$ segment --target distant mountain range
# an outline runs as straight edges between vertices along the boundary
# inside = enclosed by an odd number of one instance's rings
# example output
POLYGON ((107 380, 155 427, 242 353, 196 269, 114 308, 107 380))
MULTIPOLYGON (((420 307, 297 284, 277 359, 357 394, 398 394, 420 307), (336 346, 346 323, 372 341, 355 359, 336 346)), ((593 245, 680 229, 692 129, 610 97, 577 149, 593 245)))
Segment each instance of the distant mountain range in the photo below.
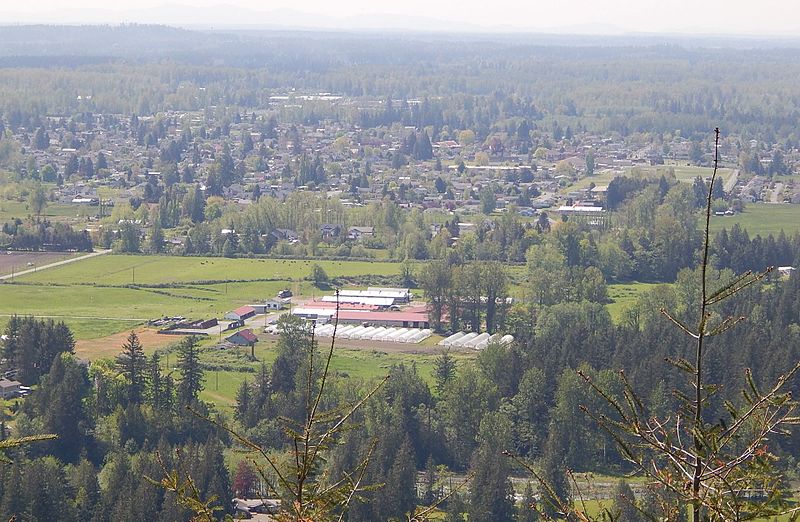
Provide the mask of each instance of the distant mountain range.
POLYGON ((511 28, 488 28, 475 24, 457 24, 426 17, 384 14, 373 14, 362 16, 332 17, 290 9, 256 10, 228 4, 209 6, 188 6, 176 3, 168 3, 158 7, 120 10, 107 8, 97 9, 63 8, 35 14, 16 11, 0 11, 0 24, 112 24, 127 23, 162 24, 184 27, 240 29, 252 28, 313 29, 344 30, 394 29, 403 30, 461 32, 493 32, 515 30, 511 28))
MULTIPOLYGON (((586 35, 631 35, 632 31, 613 25, 592 23, 555 27, 537 25, 524 18, 516 25, 490 25, 478 23, 452 22, 432 17, 385 13, 373 13, 357 16, 329 16, 292 9, 253 9, 225 3, 208 6, 188 6, 174 1, 155 7, 126 9, 104 8, 82 8, 68 7, 36 12, 30 12, 12 8, 0 9, 0 25, 25 24, 119 24, 123 23, 156 24, 207 29, 316 29, 340 31, 392 30, 399 31, 465 33, 530 33, 586 35)), ((696 27, 687 27, 680 35, 703 35, 696 27)), ((713 34, 725 34, 722 27, 713 34)), ((800 32, 787 33, 789 37, 800 32)))

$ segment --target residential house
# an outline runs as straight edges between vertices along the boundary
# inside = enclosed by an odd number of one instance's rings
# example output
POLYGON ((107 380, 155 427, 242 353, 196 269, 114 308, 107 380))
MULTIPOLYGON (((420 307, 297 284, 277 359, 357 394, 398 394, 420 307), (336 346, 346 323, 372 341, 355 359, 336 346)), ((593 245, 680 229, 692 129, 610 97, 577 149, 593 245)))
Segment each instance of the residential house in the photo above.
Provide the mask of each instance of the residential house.
POLYGON ((292 243, 296 242, 300 239, 298 235, 295 231, 288 229, 275 229, 269 234, 275 241, 279 241, 283 240, 292 243))
POLYGON ((266 313, 270 311, 275 311, 283 309, 284 304, 283 300, 279 299, 271 299, 261 303, 254 304, 248 305, 255 309, 257 314, 262 314, 266 313))
POLYGON ((15 380, 10 380, 3 378, 0 381, 0 398, 7 399, 15 397, 20 395, 22 390, 21 389, 22 384, 15 380))
POLYGON ((370 226, 353 226, 348 229, 347 238, 351 240, 355 240, 358 241, 365 237, 374 237, 374 227, 370 226))
POLYGON ((336 238, 340 236, 342 229, 341 225, 328 223, 321 225, 320 230, 321 235, 323 239, 336 238))

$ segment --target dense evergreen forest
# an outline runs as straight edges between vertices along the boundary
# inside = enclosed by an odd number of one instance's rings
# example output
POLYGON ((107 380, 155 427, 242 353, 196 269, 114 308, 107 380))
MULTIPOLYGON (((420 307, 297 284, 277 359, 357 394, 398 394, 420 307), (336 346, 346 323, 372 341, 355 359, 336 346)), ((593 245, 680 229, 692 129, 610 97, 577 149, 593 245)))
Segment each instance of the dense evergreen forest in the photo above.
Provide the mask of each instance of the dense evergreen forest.
MULTIPOLYGON (((610 215, 601 223, 569 217, 525 219, 513 209, 532 206, 536 181, 551 182, 576 170, 563 162, 546 173, 535 171, 534 152, 583 147, 571 137, 597 134, 644 146, 686 141, 686 159, 700 165, 709 149, 708 130, 716 125, 735 130, 723 148, 747 175, 790 176, 780 151, 793 151, 800 142, 800 49, 728 43, 710 49, 705 41, 608 40, 605 44, 526 37, 275 33, 252 31, 205 32, 146 26, 94 27, 5 27, 0 45, 0 162, 27 217, 18 216, 1 225, 0 249, 90 251, 94 244, 118 252, 186 255, 315 257, 373 259, 370 249, 398 262, 398 282, 424 292, 433 329, 440 333, 462 330, 513 333, 513 344, 491 344, 469 361, 438 353, 431 387, 412 364, 391 366, 383 386, 328 371, 324 351, 305 323, 287 313, 278 323, 277 357, 240 384, 231 414, 198 399, 213 368, 202 365, 198 338, 184 338, 174 350, 175 365, 164 364, 161 352, 148 357, 133 332, 114 358, 86 363, 75 356, 73 333, 61 322, 13 316, 2 333, 3 368, 32 392, 13 403, 14 430, 0 417, 0 437, 54 434, 57 438, 9 449, 10 464, 0 466, 0 518, 30 521, 187 521, 198 508, 186 496, 214 507, 213 518, 233 516, 232 498, 274 496, 263 483, 270 482, 287 503, 291 498, 278 473, 298 459, 297 428, 308 422, 311 393, 328 382, 319 406, 326 413, 348 411, 346 427, 325 442, 324 461, 311 475, 325 486, 360 470, 361 491, 340 519, 351 521, 405 520, 416 506, 438 504, 442 521, 538 521, 530 505, 544 495, 528 486, 519 499, 510 479, 531 480, 501 449, 534 463, 557 493, 569 497, 566 469, 619 476, 633 471, 609 434, 602 432, 580 408, 615 415, 575 371, 580 370, 612 393, 622 393, 621 368, 652 414, 665 417, 681 403, 672 392, 686 383, 667 360, 687 356, 687 338, 661 314, 665 308, 682 324, 696 319, 703 240, 697 221, 708 203, 725 210, 743 203, 700 177, 682 182, 670 168, 610 179, 605 202, 610 215), (48 201, 42 187, 110 180, 125 198, 110 209, 97 197, 99 227, 89 232, 41 218, 48 201), (496 133, 533 165, 503 174, 474 192, 466 182, 464 162, 453 154, 450 178, 431 141, 488 142, 476 156, 501 158, 504 145, 496 133), (453 201, 457 183, 479 210, 463 231, 458 213, 426 214, 422 205, 431 186, 444 201, 453 201), (656 282, 615 323, 608 310, 610 282, 656 282), (353 143, 338 134, 324 153, 301 146, 320 121, 352 125, 353 143), (347 103, 317 103, 313 95, 298 107, 274 106, 273 98, 303 92, 342 95, 347 103), (362 241, 321 236, 325 226, 374 228, 362 241), (417 161, 430 186, 395 183, 406 162, 417 161), (279 464, 263 472, 240 453, 249 444, 279 464), (276 156, 286 156, 282 171, 244 191, 246 173, 264 177, 276 156), (334 179, 358 205, 314 191, 334 179), (113 133, 122 161, 91 145, 113 133), (396 179, 376 183, 370 161, 381 161, 396 179), (192 479, 191 488, 169 488, 172 473, 192 479), (389 154, 369 145, 380 135, 393 145, 389 154), (513 211, 493 214, 498 197, 508 200, 513 211), (372 186, 374 199, 363 206, 356 198, 372 186)), ((708 341, 708 382, 724 383, 703 413, 710 421, 726 416, 726 401, 738 402, 748 368, 757 383, 772 383, 800 359, 800 275, 774 272, 711 308, 710 318, 743 317, 747 322, 708 341)), ((737 225, 710 236, 710 286, 717 289, 747 270, 796 265, 800 259, 800 234, 754 235, 737 225)), ((800 433, 768 440, 786 480, 800 479, 800 433)), ((658 503, 658 492, 643 487, 635 493, 646 510, 658 503)), ((588 153, 583 168, 592 176, 594 156, 588 153)))
MULTIPOLYGON (((474 472, 473 483, 443 504, 449 520, 460 520, 467 511, 471 520, 523 520, 531 514, 511 500, 509 476, 522 473, 496 452, 500 447, 540 463, 553 477, 569 469, 619 474, 629 470, 610 437, 597 430, 578 407, 583 404, 601 412, 606 406, 573 371, 579 367, 611 390, 619 389, 617 368, 624 368, 650 409, 658 415, 674 410, 677 399, 669 392, 683 380, 664 359, 685 353, 686 337, 660 315, 659 308, 668 307, 686 320, 698 296, 698 272, 682 270, 675 285, 659 287, 643 296, 621 324, 615 326, 602 305, 585 301, 515 309, 509 329, 519 337, 512 346, 491 345, 472 363, 457 365, 447 352, 437 358, 435 387, 431 390, 412 366, 392 366, 388 382, 351 419, 356 429, 345 431, 327 458, 326 476, 335 477, 352 469, 375 443, 364 484, 384 484, 352 506, 346 520, 399 520, 416 505, 434 502, 445 495, 444 485, 453 472, 474 472)), ((319 383, 325 359, 318 354, 309 374, 309 352, 320 350, 300 321, 282 319, 278 358, 240 386, 233 419, 196 400, 206 371, 198 361, 196 340, 181 342, 176 371, 164 372, 158 355, 146 359, 136 335, 129 336, 117 359, 85 366, 71 355, 72 337, 64 325, 23 318, 13 319, 5 330, 4 356, 21 369, 22 382, 38 386, 21 404, 15 425, 20 436, 54 432, 59 439, 33 444, 11 453, 14 463, 3 468, 1 515, 37 521, 57 508, 60 520, 177 520, 187 516, 172 494, 144 478, 161 479, 165 467, 191 474, 203 498, 227 499, 235 495, 258 494, 254 469, 244 460, 232 477, 222 462, 223 449, 240 445, 228 434, 185 408, 230 426, 272 455, 280 455, 293 440, 283 428, 287 422, 303 422, 308 375, 319 383)), ((760 383, 774 380, 800 357, 797 318, 800 314, 800 276, 776 280, 739 294, 713 313, 748 317, 748 324, 712 342, 708 379, 726 384, 707 414, 712 420, 723 414, 723 400, 737 400, 746 367, 760 383)), ((325 397, 325 409, 345 408, 372 386, 336 376, 325 397)), ((797 435, 771 440, 771 450, 782 456, 782 467, 792 478, 796 473, 797 435)), ((724 270, 713 276, 715 286, 733 275, 724 270)), ((220 500, 220 517, 229 505, 220 500)))
MULTIPOLYGON (((761 47, 746 42, 688 41, 655 42, 620 39, 604 40, 602 46, 588 46, 580 39, 563 42, 500 36, 419 35, 388 37, 374 34, 221 32, 207 33, 151 26, 95 27, 4 27, 4 40, 0 45, 0 110, 21 119, 86 110, 102 113, 147 114, 167 110, 195 110, 212 105, 265 108, 270 95, 293 88, 353 96, 425 100, 425 109, 413 116, 416 127, 447 125, 454 128, 488 129, 499 118, 527 118, 531 121, 558 119, 561 125, 595 132, 660 133, 681 129, 685 136, 696 137, 716 125, 771 143, 797 140, 798 52, 789 41, 761 42, 761 47), (91 101, 77 99, 79 95, 91 95, 91 101)), ((353 118, 355 113, 338 110, 334 115, 307 109, 297 116, 308 122, 323 118, 353 118)), ((403 113, 386 112, 382 124, 404 120, 403 113)))

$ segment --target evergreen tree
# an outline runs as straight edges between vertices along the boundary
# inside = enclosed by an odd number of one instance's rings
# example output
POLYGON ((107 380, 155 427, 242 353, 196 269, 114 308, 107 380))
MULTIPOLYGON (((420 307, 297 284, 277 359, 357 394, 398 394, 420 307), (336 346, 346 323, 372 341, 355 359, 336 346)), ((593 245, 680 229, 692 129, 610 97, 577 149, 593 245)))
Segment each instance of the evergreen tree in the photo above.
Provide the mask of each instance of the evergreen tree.
POLYGON ((251 410, 251 399, 250 386, 246 379, 245 379, 239 387, 236 396, 236 404, 234 412, 234 417, 238 422, 244 426, 248 427, 247 419, 251 410))
POLYGON ((91 388, 86 370, 72 355, 62 354, 55 358, 48 374, 42 378, 40 386, 30 400, 25 402, 24 410, 40 418, 43 432, 56 434, 58 438, 41 446, 48 447, 51 454, 64 461, 72 462, 76 460, 85 443, 89 420, 84 402, 85 397, 89 395, 91 388))
POLYGON ((154 352, 146 364, 146 396, 147 402, 155 411, 167 410, 171 407, 172 401, 172 397, 167 394, 167 379, 172 379, 161 374, 160 357, 158 352, 154 352))
POLYGON ((414 509, 416 502, 416 475, 415 458, 409 441, 406 437, 396 454, 393 462, 386 475, 385 492, 382 496, 383 506, 376 506, 375 512, 384 514, 386 520, 393 519, 402 520, 407 518, 407 514, 414 509))
POLYGON ((536 505, 536 500, 531 483, 529 481, 524 489, 522 504, 518 506, 515 521, 518 522, 538 522, 539 518, 538 511, 536 505))
POLYGON ((36 131, 34 138, 34 147, 39 150, 45 150, 49 147, 50 143, 50 138, 48 134, 43 127, 39 127, 36 131))
POLYGON ((443 393, 449 381, 455 376, 456 370, 456 362, 454 358, 450 356, 449 351, 442 351, 442 353, 438 356, 434 362, 434 376, 436 380, 436 389, 440 396, 443 393))
POLYGON ((150 232, 149 251, 152 253, 161 253, 164 248, 164 236, 158 213, 157 213, 153 220, 150 232))
POLYGON ((611 512, 612 516, 616 517, 615 520, 630 522, 637 522, 645 520, 641 512, 636 506, 636 499, 632 490, 628 483, 621 479, 617 484, 613 498, 614 502, 611 508, 611 512))
POLYGON ((92 521, 100 519, 100 510, 101 492, 97 477, 97 473, 93 465, 85 458, 81 458, 80 462, 71 471, 69 481, 74 496, 73 501, 78 521, 92 521))
POLYGON ((500 452, 510 444, 511 423, 502 413, 494 412, 486 415, 481 422, 479 438, 480 444, 473 458, 472 467, 474 477, 470 485, 470 497, 469 520, 480 521, 510 522, 514 520, 514 493, 510 478, 510 461, 502 456, 500 452))
POLYGON ((553 495, 545 491, 541 496, 541 512, 551 519, 557 519, 562 506, 572 506, 571 488, 566 473, 566 468, 563 449, 557 436, 551 433, 546 443, 540 463, 542 480, 552 488, 553 495))
POLYGON ((177 366, 181 374, 181 378, 178 385, 178 401, 181 406, 186 406, 191 404, 197 400, 200 392, 203 388, 204 373, 199 360, 199 339, 195 336, 188 336, 180 344, 178 350, 178 362, 177 366))
POLYGON ((137 334, 132 330, 123 346, 121 354, 117 358, 117 365, 121 374, 126 378, 127 384, 127 398, 130 404, 140 404, 144 399, 146 383, 147 360, 137 334))

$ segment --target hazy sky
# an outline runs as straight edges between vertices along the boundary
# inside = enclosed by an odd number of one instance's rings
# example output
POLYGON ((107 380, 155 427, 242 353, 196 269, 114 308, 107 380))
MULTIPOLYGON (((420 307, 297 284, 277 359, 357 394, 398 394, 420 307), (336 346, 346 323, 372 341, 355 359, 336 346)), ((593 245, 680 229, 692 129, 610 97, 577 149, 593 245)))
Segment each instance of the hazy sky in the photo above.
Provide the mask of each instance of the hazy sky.
MULTIPOLYGON (((421 17, 477 27, 551 30, 555 31, 602 32, 614 31, 703 33, 712 34, 744 34, 800 36, 800 3, 795 0, 651 0, 622 1, 604 0, 392 0, 196 0, 0 0, 0 16, 6 16, 0 22, 30 21, 33 16, 52 23, 52 17, 64 15, 64 22, 74 23, 81 20, 66 15, 65 10, 97 9, 120 12, 114 15, 106 13, 107 22, 138 21, 154 22, 152 9, 171 4, 164 12, 164 23, 176 24, 175 4, 203 8, 194 13, 193 23, 206 12, 220 11, 212 8, 224 5, 264 12, 265 17, 249 16, 241 24, 265 24, 281 18, 267 16, 270 11, 289 9, 310 14, 310 25, 366 15, 399 15, 398 18, 421 17), (25 17, 15 20, 7 13, 24 13, 25 17)), ((87 13, 79 14, 74 15, 92 21, 87 13)), ((208 23, 214 23, 213 15, 209 15, 208 23)))

